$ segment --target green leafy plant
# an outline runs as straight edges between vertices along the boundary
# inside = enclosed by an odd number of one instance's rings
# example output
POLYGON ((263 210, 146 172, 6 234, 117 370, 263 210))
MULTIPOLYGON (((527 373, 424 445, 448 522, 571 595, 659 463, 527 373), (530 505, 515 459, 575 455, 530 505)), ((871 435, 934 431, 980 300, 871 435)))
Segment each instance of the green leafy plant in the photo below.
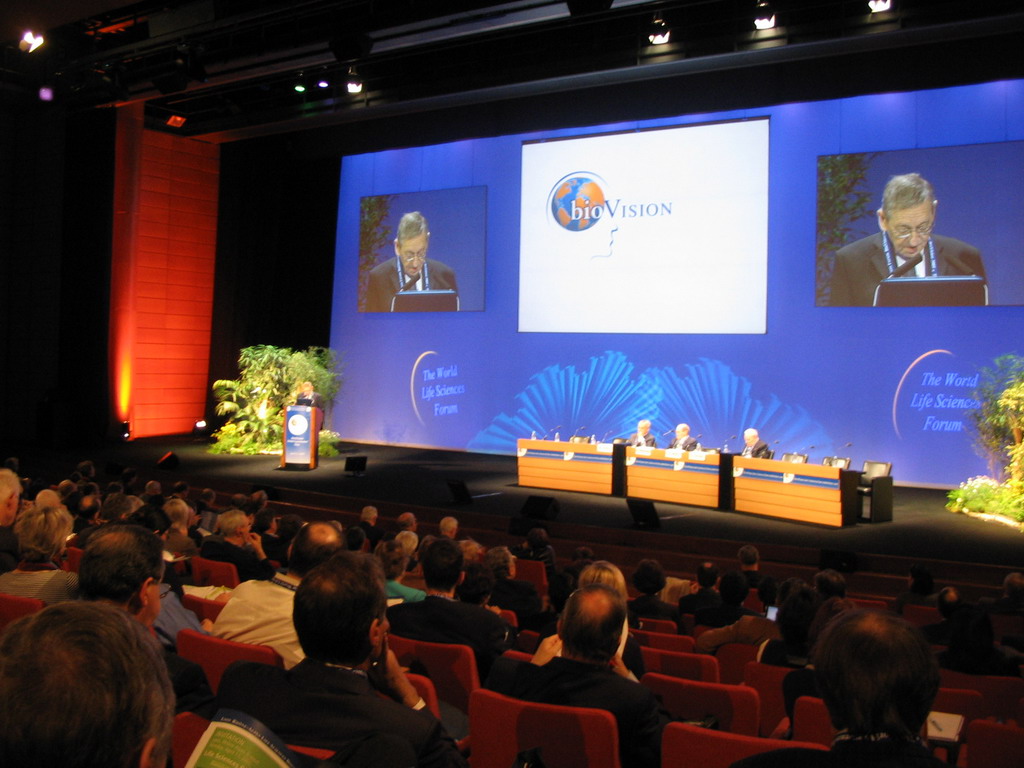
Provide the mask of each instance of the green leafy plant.
MULTIPOLYGON (((1020 410, 1016 411, 1018 433, 1015 438, 1010 411, 999 403, 1005 390, 1024 387, 1024 357, 1012 354, 996 357, 991 367, 984 367, 979 372, 979 381, 971 396, 980 403, 979 407, 968 411, 968 420, 974 435, 974 450, 988 462, 990 475, 1001 479, 1007 456, 1007 447, 1013 445, 1020 446, 1020 410)), ((1021 468, 1019 456, 1016 467, 1021 468)))
POLYGON ((389 214, 393 195, 367 196, 361 199, 360 208, 359 273, 358 298, 358 311, 366 311, 367 289, 370 271, 378 264, 378 253, 389 246, 393 239, 390 229, 384 223, 389 214))
POLYGON ((328 410, 340 390, 342 380, 339 361, 335 351, 315 346, 301 351, 267 345, 258 345, 241 349, 238 361, 240 376, 238 380, 219 380, 214 382, 213 389, 218 400, 216 414, 228 417, 224 426, 215 434, 211 452, 253 454, 282 451, 282 412, 285 405, 293 401, 302 382, 310 381, 322 396, 328 410))
POLYGON ((988 476, 978 476, 965 481, 948 493, 947 509, 957 513, 998 515, 1024 524, 1024 495, 1020 485, 1010 482, 1004 484, 988 476))
POLYGON ((851 223, 870 213, 871 194, 863 185, 875 153, 854 153, 850 154, 822 156, 818 158, 817 183, 816 301, 819 305, 828 303, 835 251, 864 234, 859 232, 851 238, 852 229, 851 223))

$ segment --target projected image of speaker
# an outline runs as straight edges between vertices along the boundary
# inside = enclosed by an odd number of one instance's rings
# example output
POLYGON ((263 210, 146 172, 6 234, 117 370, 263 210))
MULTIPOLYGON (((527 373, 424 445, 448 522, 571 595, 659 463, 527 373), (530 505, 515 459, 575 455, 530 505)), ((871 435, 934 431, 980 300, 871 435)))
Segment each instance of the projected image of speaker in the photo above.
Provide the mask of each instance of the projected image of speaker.
POLYGON ((660 528, 660 522, 653 501, 641 499, 627 498, 626 500, 629 511, 633 519, 635 528, 648 529, 655 529, 660 528))
POLYGON ((367 465, 367 456, 351 456, 346 458, 344 467, 344 471, 351 476, 364 476, 367 465))

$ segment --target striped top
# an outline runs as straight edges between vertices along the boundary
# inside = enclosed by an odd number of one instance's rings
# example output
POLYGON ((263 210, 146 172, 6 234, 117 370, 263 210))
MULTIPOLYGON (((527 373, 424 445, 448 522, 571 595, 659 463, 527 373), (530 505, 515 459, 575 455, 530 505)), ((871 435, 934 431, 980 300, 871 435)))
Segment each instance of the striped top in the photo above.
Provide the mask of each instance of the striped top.
POLYGON ((59 570, 42 570, 26 572, 11 571, 0 575, 0 592, 16 596, 41 599, 47 604, 77 599, 79 591, 77 574, 59 570))

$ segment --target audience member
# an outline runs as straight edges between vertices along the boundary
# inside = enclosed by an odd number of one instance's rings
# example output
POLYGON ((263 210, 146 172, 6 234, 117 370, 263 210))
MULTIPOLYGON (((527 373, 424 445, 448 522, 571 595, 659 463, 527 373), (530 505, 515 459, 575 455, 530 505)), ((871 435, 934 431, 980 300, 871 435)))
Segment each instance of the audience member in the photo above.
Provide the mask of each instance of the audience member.
POLYGON ((679 600, 679 614, 695 614, 698 609, 721 606, 721 596, 717 588, 719 576, 719 569, 713 562, 705 561, 698 566, 696 573, 696 580, 698 587, 697 592, 692 591, 679 600))
POLYGON ((484 546, 472 538, 466 538, 458 542, 463 554, 464 562, 481 562, 484 554, 486 550, 484 546))
POLYGON ((361 511, 359 525, 364 531, 369 542, 369 550, 374 551, 381 540, 383 539, 385 532, 378 524, 379 513, 375 506, 364 506, 361 511))
POLYGON ((62 570, 58 564, 66 547, 66 542, 72 531, 72 518, 64 507, 44 507, 33 505, 20 514, 14 524, 14 533, 17 538, 20 559, 14 570, 0 574, 0 592, 17 596, 41 599, 47 604, 76 599, 78 595, 78 575, 62 570))
POLYGON ((396 521, 400 532, 405 531, 409 531, 415 533, 418 525, 417 520, 414 514, 410 512, 403 512, 397 517, 396 521))
POLYGON ((658 596, 666 583, 666 576, 659 561, 652 559, 642 559, 637 565, 632 575, 633 586, 641 593, 638 597, 628 602, 629 609, 639 618, 648 618, 668 620, 678 624, 680 619, 679 609, 677 605, 662 602, 658 596))
POLYGON ((490 600, 495 582, 494 574, 490 568, 483 563, 477 562, 465 563, 463 571, 463 576, 456 588, 456 595, 460 602, 486 607, 500 614, 500 608, 490 606, 490 600))
POLYGON ((242 583, 235 589, 213 625, 212 634, 221 638, 244 643, 269 645, 281 655, 286 668, 291 668, 304 659, 292 619, 294 596, 301 581, 313 568, 324 562, 343 548, 343 537, 338 528, 328 522, 313 522, 303 527, 290 544, 288 573, 276 575, 271 580, 253 580, 242 583))
POLYGON ((254 517, 253 532, 260 536, 260 540, 266 555, 269 559, 278 563, 284 562, 287 558, 288 543, 282 541, 278 533, 279 517, 273 510, 267 508, 258 512, 254 517))
POLYGON ((734 763, 733 768, 790 768, 794 766, 832 768, 862 766, 913 766, 917 768, 936 768, 947 765, 932 756, 921 738, 922 729, 939 687, 939 674, 931 649, 919 632, 897 616, 883 612, 853 610, 835 618, 825 629, 814 650, 814 673, 834 727, 839 731, 829 752, 795 748, 760 754, 734 763))
POLYGON ((994 613, 1024 614, 1024 574, 1017 572, 1012 572, 1005 577, 1003 583, 1003 592, 1001 597, 995 600, 982 600, 981 604, 987 609, 994 613))
POLYGON ((165 666, 159 660, 160 649, 143 627, 116 608, 99 604, 69 602, 51 606, 10 626, 0 640, 0 766, 60 766, 64 768, 163 768, 169 764, 174 701, 165 666))
MULTIPOLYGON (((742 616, 738 621, 724 627, 709 629, 696 638, 695 645, 697 652, 713 654, 723 645, 730 643, 741 643, 762 647, 771 640, 781 640, 782 636, 778 622, 759 616, 742 616)), ((793 587, 804 583, 800 579, 787 579, 777 591, 772 577, 763 577, 758 587, 758 592, 764 605, 775 605, 777 601, 785 600, 793 587)))
MULTIPOLYGON (((624 576, 619 568, 609 561, 599 560, 583 569, 578 580, 578 588, 594 583, 603 584, 613 589, 625 603, 628 598, 628 593, 624 576)), ((623 626, 623 634, 625 638, 625 645, 621 653, 622 659, 626 667, 633 675, 635 679, 639 680, 645 672, 642 653, 638 642, 628 631, 631 626, 636 627, 638 623, 634 617, 630 616, 627 603, 627 613, 626 622, 623 626)))
POLYGON ((787 580, 783 585, 785 597, 781 602, 777 617, 780 638, 770 640, 761 646, 758 660, 766 664, 799 668, 808 664, 809 650, 808 638, 811 624, 821 603, 820 595, 800 580, 787 580))
POLYGON ((600 583, 593 583, 581 587, 570 596, 558 624, 558 634, 545 640, 531 663, 500 659, 486 683, 488 688, 515 698, 545 703, 607 710, 615 716, 619 733, 620 760, 623 768, 655 768, 659 767, 661 734, 667 720, 650 690, 630 679, 621 658, 622 629, 626 618, 626 603, 615 588, 600 583))
POLYGON ((95 516, 95 522, 80 531, 75 540, 75 546, 84 549, 92 535, 98 530, 105 526, 129 517, 136 508, 133 497, 124 494, 114 493, 109 495, 104 500, 95 516))
POLYGON ((162 492, 161 482, 154 480, 150 480, 145 484, 143 493, 140 498, 142 499, 143 503, 150 504, 161 509, 166 500, 162 492))
POLYGON ((473 649, 481 679, 486 677, 494 660, 510 647, 514 638, 509 626, 492 612, 480 606, 461 603, 455 600, 455 587, 462 576, 463 556, 458 544, 447 538, 440 538, 433 541, 421 554, 427 596, 423 601, 396 605, 388 608, 387 613, 393 633, 406 638, 436 642, 468 645, 473 649))
POLYGON ((988 612, 979 607, 969 606, 957 610, 950 619, 949 646, 937 655, 940 667, 955 671, 979 675, 1020 677, 1021 656, 1011 649, 1004 650, 996 644, 991 618, 988 612))
POLYGON ((216 528, 216 524, 220 511, 215 505, 216 501, 216 492, 210 488, 204 488, 200 494, 196 506, 196 511, 199 517, 199 527, 208 533, 212 533, 216 528))
POLYGON ((959 592, 955 587, 947 586, 938 593, 936 606, 941 617, 941 621, 921 627, 922 632, 931 645, 944 646, 949 646, 950 640, 951 624, 950 620, 954 613, 966 604, 961 600, 959 592))
MULTIPOLYGON (((300 515, 293 513, 288 513, 279 517, 277 521, 277 533, 278 541, 283 549, 277 553, 284 559, 270 558, 278 561, 283 566, 288 566, 288 548, 300 529, 306 524, 304 519, 300 515)), ((339 521, 330 521, 336 526, 339 533, 344 533, 344 529, 339 521)))
POLYGON ((22 485, 16 474, 9 468, 0 469, 0 574, 15 569, 19 559, 17 538, 13 529, 14 523, 19 510, 22 490, 22 485))
POLYGON ((550 544, 547 530, 539 526, 535 526, 527 532, 526 541, 511 550, 513 555, 517 558, 541 562, 544 564, 548 579, 554 574, 556 557, 554 549, 550 544))
POLYGON ((759 614, 742 606, 750 591, 746 577, 739 571, 727 571, 721 578, 719 585, 719 592, 721 599, 721 605, 698 609, 694 615, 694 624, 712 627, 723 627, 738 621, 741 616, 755 616, 759 614))
POLYGON ((400 600, 406 602, 419 602, 426 598, 426 593, 422 590, 404 585, 402 579, 406 572, 408 557, 404 548, 397 540, 379 542, 375 550, 375 554, 381 562, 384 574, 386 595, 389 600, 400 600))
POLYGON ((163 505, 163 510, 170 520, 170 526, 167 531, 165 542, 165 548, 175 556, 190 558, 199 554, 199 548, 189 534, 189 529, 195 514, 192 508, 181 498, 173 497, 163 505))
POLYGON ((348 551, 359 552, 367 552, 368 546, 365 530, 358 526, 352 526, 344 530, 344 534, 348 551))
POLYGON ((589 547, 586 546, 576 547, 571 556, 571 563, 562 570, 572 581, 573 586, 578 582, 579 575, 584 569, 595 561, 595 552, 589 547))
MULTIPOLYGON (((387 645, 387 625, 383 579, 378 560, 364 554, 342 551, 309 572, 299 585, 294 598, 294 625, 305 659, 290 670, 241 661, 228 668, 219 687, 220 706, 238 710, 257 718, 288 743, 345 752, 377 733, 391 734, 407 742, 413 754, 403 765, 414 763, 421 768, 462 768, 467 764, 441 726, 427 711, 387 645)), ((400 768, 404 763, 381 759, 381 768, 400 768)))
POLYGON ((419 544, 419 537, 413 530, 401 530, 395 537, 395 541, 401 545, 407 558, 407 563, 406 567, 407 571, 413 571, 418 565, 418 561, 416 555, 419 544))
POLYGON ((222 514, 219 519, 221 537, 207 537, 203 542, 200 552, 201 556, 208 559, 235 564, 240 582, 256 579, 266 580, 274 576, 275 570, 265 553, 259 536, 251 531, 251 524, 245 513, 236 509, 230 509, 222 514))
POLYGON ((846 594, 846 585, 845 578, 837 571, 833 569, 825 569, 818 572, 814 578, 814 587, 823 600, 827 600, 833 597, 845 598, 846 594))
POLYGON ((909 573, 909 589, 898 595, 895 601, 894 608, 897 613, 902 614, 904 605, 909 604, 929 606, 936 605, 937 596, 932 573, 924 566, 915 563, 910 566, 909 573))
POLYGON ((541 599, 534 584, 528 581, 516 579, 516 558, 506 546, 499 546, 490 548, 484 557, 482 564, 491 569, 495 580, 490 599, 490 604, 514 612, 518 620, 518 626, 533 629, 547 621, 542 616, 543 608, 541 599))
POLYGON ((747 580, 749 589, 756 589, 762 577, 759 568, 760 559, 759 552, 755 546, 748 544, 741 547, 737 553, 740 569, 747 580))
POLYGON ((439 523, 439 536, 451 539, 455 539, 457 536, 459 524, 458 520, 454 517, 450 516, 446 516, 441 519, 439 523))
MULTIPOLYGON (((162 608, 160 585, 164 570, 163 545, 158 536, 140 526, 127 524, 112 524, 93 536, 83 555, 79 573, 83 598, 110 603, 123 609, 147 629, 152 628, 162 608)), ((209 719, 217 708, 204 672, 200 666, 164 649, 163 656, 175 694, 177 712, 194 711, 209 719)))

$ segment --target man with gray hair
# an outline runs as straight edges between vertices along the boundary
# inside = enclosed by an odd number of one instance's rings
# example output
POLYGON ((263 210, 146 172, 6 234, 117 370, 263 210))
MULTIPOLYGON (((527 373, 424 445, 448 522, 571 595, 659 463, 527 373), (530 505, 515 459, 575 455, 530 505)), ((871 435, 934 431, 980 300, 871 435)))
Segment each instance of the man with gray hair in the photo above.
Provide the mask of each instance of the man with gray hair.
POLYGON ((880 232, 856 241, 836 251, 832 276, 830 305, 835 306, 872 306, 878 282, 890 276, 927 277, 975 275, 985 279, 984 263, 977 248, 956 239, 933 234, 937 203, 932 185, 916 172, 891 177, 883 192, 882 206, 877 212, 880 232))
POLYGON ((399 222, 397 236, 394 242, 395 257, 380 264, 370 271, 367 291, 365 312, 390 312, 395 294, 406 291, 451 290, 458 292, 457 281, 454 271, 442 262, 427 258, 430 235, 429 227, 426 219, 421 212, 410 212, 403 215, 399 222))

